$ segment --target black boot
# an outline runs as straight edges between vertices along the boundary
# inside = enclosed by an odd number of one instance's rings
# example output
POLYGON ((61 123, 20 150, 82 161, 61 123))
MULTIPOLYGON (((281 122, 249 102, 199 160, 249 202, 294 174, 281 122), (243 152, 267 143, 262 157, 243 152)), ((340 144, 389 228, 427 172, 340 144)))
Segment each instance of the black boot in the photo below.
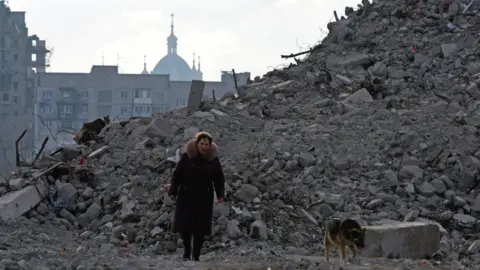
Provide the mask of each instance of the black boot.
POLYGON ((191 234, 184 234, 182 235, 184 248, 183 260, 186 261, 191 259, 192 245, 192 238, 191 234))
POLYGON ((198 234, 193 237, 193 260, 195 261, 199 261, 200 254, 204 241, 204 235, 202 234, 198 234))

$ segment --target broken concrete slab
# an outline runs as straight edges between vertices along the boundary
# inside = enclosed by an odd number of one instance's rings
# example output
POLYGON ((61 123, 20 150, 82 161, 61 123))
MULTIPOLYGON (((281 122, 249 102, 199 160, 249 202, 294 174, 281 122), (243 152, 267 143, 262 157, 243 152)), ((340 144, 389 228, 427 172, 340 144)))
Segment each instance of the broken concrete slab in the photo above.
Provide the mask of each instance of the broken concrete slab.
POLYGON ((218 116, 226 116, 229 115, 219 110, 215 109, 211 109, 210 112, 218 116))
POLYGON ((367 89, 363 88, 345 98, 343 102, 344 103, 354 107, 355 108, 357 108, 367 103, 371 103, 373 100, 372 96, 370 94, 367 89))
POLYGON ((440 247, 440 234, 439 227, 434 224, 430 224, 418 222, 402 222, 402 223, 373 226, 366 227, 366 240, 365 238, 366 249, 362 250, 361 254, 366 257, 387 257, 402 258, 423 259, 437 252, 440 247))
POLYGON ((24 187, 26 183, 26 179, 20 178, 15 178, 17 179, 13 179, 9 180, 9 185, 11 189, 12 190, 14 191, 19 190, 24 187))
POLYGON ((346 54, 341 56, 333 56, 329 57, 326 61, 326 65, 329 70, 334 70, 334 69, 347 67, 352 68, 362 65, 371 63, 371 58, 369 55, 355 52, 350 52, 346 54))
POLYGON ((150 122, 145 128, 144 132, 143 132, 145 136, 147 136, 151 138, 159 138, 162 140, 166 138, 168 136, 172 134, 172 126, 169 121, 168 119, 159 118, 155 118, 150 121, 150 122))
POLYGON ((108 146, 106 145, 105 145, 91 153, 92 154, 89 154, 88 158, 94 158, 99 156, 106 152, 108 150, 108 146))
POLYGON ((443 55, 445 58, 449 57, 455 53, 458 49, 458 45, 453 43, 454 44, 442 44, 441 47, 443 55))
POLYGON ((10 220, 15 219, 19 217, 37 205, 43 199, 40 195, 35 186, 27 186, 25 188, 5 194, 4 196, 0 197, 0 218, 3 220, 10 220))

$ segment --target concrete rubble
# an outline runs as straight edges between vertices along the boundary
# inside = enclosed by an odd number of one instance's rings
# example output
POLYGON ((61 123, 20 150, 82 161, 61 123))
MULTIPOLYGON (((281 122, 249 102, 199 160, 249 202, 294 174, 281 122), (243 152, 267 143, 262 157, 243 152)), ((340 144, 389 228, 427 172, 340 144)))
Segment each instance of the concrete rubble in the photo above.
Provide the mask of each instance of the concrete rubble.
POLYGON ((440 247, 440 231, 438 225, 419 222, 404 222, 393 224, 384 224, 377 226, 373 226, 367 227, 366 234, 366 249, 362 251, 362 255, 368 257, 375 257, 406 258, 421 259, 433 255, 440 247))
MULTIPOLYGON (((0 197, 1 217, 6 220, 23 216, 29 223, 54 225, 64 230, 78 231, 81 239, 92 241, 97 246, 135 247, 156 256, 172 254, 183 245, 178 237, 170 232, 174 203, 165 193, 164 187, 171 175, 178 156, 177 150, 199 130, 210 131, 216 138, 227 181, 227 199, 225 203, 215 204, 213 236, 206 244, 206 254, 250 248, 241 256, 262 256, 266 260, 279 261, 283 254, 290 256, 322 255, 322 224, 331 217, 353 218, 368 226, 367 241, 373 251, 364 255, 400 259, 394 262, 386 259, 376 263, 388 269, 418 268, 417 259, 423 259, 421 269, 479 269, 480 261, 480 187, 478 178, 480 166, 480 114, 477 109, 480 104, 480 4, 473 5, 463 12, 470 2, 461 0, 446 1, 420 0, 398 1, 381 0, 370 3, 364 0, 356 11, 348 7, 344 10, 348 17, 328 24, 329 34, 306 58, 283 70, 272 71, 243 88, 241 97, 229 95, 216 102, 203 101, 200 110, 187 117, 186 109, 155 116, 108 124, 74 155, 43 156, 36 164, 37 171, 12 176, 12 180, 0 184, 4 194, 0 197)), ((295 269, 319 269, 314 260, 304 259, 295 269)))

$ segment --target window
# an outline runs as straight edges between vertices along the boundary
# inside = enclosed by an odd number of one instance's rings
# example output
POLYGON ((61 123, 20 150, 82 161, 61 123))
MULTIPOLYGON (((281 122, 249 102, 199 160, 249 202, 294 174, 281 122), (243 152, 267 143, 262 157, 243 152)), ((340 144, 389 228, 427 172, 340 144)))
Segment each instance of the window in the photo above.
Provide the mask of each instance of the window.
POLYGON ((73 106, 71 105, 61 105, 60 107, 59 105, 60 117, 61 118, 65 118, 70 117, 73 113, 73 106))
POLYGON ((121 106, 120 111, 121 114, 127 113, 129 109, 128 106, 121 106))
POLYGON ((98 102, 108 103, 112 102, 112 91, 106 90, 101 90, 103 91, 98 91, 98 102))
POLYGON ((187 104, 186 99, 177 99, 177 107, 185 107, 187 104))
POLYGON ((165 113, 169 111, 169 109, 168 105, 163 105, 165 106, 160 106, 159 108, 159 112, 161 113, 165 113))
POLYGON ((36 62, 37 60, 37 53, 36 55, 35 53, 31 55, 31 60, 32 62, 36 62))
POLYGON ((122 91, 121 94, 121 98, 124 99, 128 99, 128 92, 126 91, 122 91))
POLYGON ((137 105, 139 106, 135 106, 134 111, 136 116, 150 116, 151 114, 151 106, 149 105, 137 105))
POLYGON ((158 92, 157 95, 157 100, 160 101, 164 101, 164 93, 162 92, 158 92))
POLYGON ((18 54, 14 54, 14 55, 13 57, 16 62, 18 59, 18 54))
POLYGON ((81 113, 85 113, 84 114, 88 113, 88 105, 83 105, 82 108, 81 113))
POLYGON ((2 93, 1 96, 1 102, 4 103, 10 103, 10 97, 9 93, 2 93))
POLYGON ((136 89, 135 92, 135 98, 150 99, 151 97, 151 90, 147 89, 136 89))
POLYGON ((37 40, 32 40, 32 47, 36 47, 37 45, 37 40))
POLYGON ((50 90, 44 90, 42 94, 44 99, 51 99, 52 97, 52 91, 50 90))
POLYGON ((52 113, 53 111, 53 109, 51 105, 49 104, 42 104, 40 107, 42 113, 52 113))
POLYGON ((18 82, 14 81, 16 82, 13 82, 13 88, 14 90, 18 90, 18 82))
POLYGON ((89 94, 88 91, 82 91, 81 94, 81 98, 84 99, 88 99, 89 94))
POLYGON ((13 103, 17 104, 18 102, 18 96, 14 96, 13 99, 13 103))

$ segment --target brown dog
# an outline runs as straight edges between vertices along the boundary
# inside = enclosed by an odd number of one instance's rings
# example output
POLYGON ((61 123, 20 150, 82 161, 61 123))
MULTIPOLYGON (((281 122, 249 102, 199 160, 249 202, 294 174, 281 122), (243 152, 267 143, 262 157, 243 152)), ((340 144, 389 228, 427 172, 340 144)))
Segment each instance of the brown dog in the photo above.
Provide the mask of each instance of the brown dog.
POLYGON ((348 247, 351 251, 353 255, 352 257, 355 258, 357 254, 356 251, 355 246, 361 249, 365 247, 364 241, 365 239, 365 229, 361 227, 357 221, 350 219, 343 220, 335 218, 327 222, 325 229, 324 245, 325 247, 325 257, 327 262, 329 262, 329 250, 337 246, 340 250, 340 254, 341 264, 345 263, 345 247, 348 247))

